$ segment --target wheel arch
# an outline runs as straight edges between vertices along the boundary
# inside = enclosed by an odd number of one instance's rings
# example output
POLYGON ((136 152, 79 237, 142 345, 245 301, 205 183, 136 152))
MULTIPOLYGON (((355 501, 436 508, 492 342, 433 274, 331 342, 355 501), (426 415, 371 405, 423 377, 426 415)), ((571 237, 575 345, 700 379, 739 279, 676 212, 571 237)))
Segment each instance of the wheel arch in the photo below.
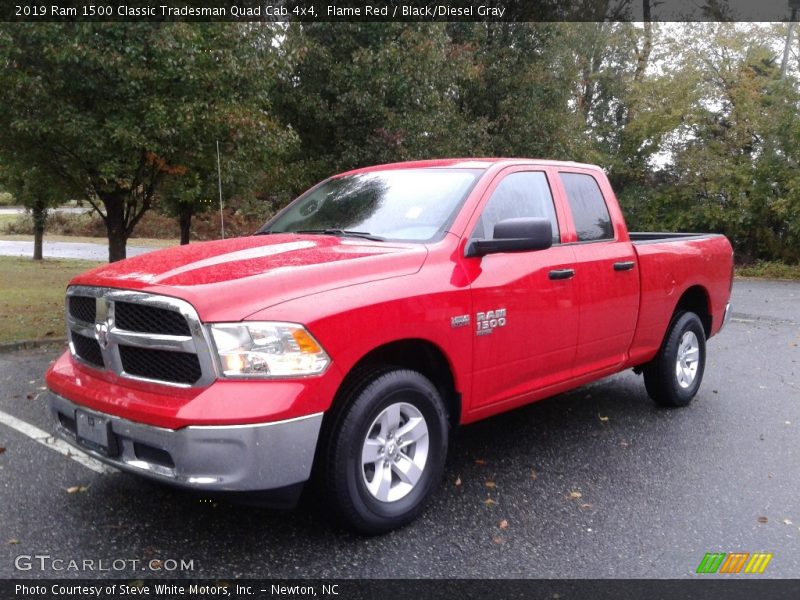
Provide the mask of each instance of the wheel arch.
MULTIPOLYGON (((712 316, 709 293, 702 285, 695 285, 686 289, 679 299, 673 311, 673 319, 676 314, 685 311, 689 311, 697 314, 703 324, 703 328, 707 339, 711 336, 712 328, 712 316)), ((669 328, 666 335, 668 334, 669 328)))
POLYGON ((362 356, 346 374, 335 395, 330 412, 335 412, 345 400, 348 391, 356 381, 363 378, 365 374, 383 367, 407 368, 419 372, 430 380, 436 387, 445 403, 451 427, 458 426, 461 416, 461 394, 457 388, 452 364, 441 347, 431 341, 419 338, 406 338, 385 343, 372 349, 362 356))

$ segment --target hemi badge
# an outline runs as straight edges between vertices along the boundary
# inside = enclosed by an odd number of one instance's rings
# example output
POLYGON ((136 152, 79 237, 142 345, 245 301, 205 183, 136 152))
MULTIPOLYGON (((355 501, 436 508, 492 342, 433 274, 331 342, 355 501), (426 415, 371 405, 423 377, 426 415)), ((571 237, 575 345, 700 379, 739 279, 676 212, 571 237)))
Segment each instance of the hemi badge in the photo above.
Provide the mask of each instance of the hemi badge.
POLYGON ((455 316, 451 318, 451 327, 454 328, 468 326, 470 322, 470 315, 461 315, 459 316, 455 316))

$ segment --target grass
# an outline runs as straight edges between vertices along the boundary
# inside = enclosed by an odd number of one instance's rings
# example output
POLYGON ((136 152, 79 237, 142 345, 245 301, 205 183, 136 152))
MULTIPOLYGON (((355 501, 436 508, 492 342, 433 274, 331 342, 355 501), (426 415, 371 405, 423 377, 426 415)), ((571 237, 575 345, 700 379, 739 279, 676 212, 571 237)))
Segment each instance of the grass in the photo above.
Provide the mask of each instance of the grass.
POLYGON ((800 265, 789 265, 775 261, 758 261, 746 265, 736 266, 736 276, 758 278, 779 279, 800 280, 800 265))
POLYGON ((18 341, 38 339, 63 339, 65 335, 64 312, 64 294, 67 283, 72 277, 101 263, 73 260, 54 260, 34 261, 28 258, 8 257, 0 257, 0 281, 4 282, 0 289, 0 344, 18 341))

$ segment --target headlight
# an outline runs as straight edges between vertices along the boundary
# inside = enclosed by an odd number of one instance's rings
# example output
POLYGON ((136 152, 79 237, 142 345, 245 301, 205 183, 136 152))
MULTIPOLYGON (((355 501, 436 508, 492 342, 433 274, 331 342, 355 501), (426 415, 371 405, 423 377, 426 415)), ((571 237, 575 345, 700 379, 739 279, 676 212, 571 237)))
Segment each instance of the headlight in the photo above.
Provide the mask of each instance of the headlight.
POLYGON ((323 372, 331 361, 328 355, 302 325, 278 322, 250 322, 248 323, 216 323, 209 326, 218 353, 222 374, 227 377, 282 377, 316 375, 323 372))

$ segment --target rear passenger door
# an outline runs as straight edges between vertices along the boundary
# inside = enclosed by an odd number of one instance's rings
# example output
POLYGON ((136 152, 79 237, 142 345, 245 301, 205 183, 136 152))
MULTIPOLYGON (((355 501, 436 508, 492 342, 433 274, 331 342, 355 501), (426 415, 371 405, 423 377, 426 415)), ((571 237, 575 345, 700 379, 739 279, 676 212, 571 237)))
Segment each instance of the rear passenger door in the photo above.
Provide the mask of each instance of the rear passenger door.
MULTIPOLYGON (((625 361, 633 338, 638 314, 639 294, 639 276, 635 251, 625 231, 616 231, 600 184, 590 170, 581 171, 559 170, 559 177, 574 229, 575 281, 579 307, 578 343, 573 374, 577 376, 620 365, 625 361)), ((618 223, 621 218, 616 204, 612 204, 618 223)), ((611 194, 610 186, 603 180, 607 194, 611 194)))
POLYGON ((473 310, 471 317, 474 339, 473 408, 521 398, 532 391, 569 378, 577 339, 577 309, 571 271, 574 266, 572 246, 561 244, 559 219, 547 171, 515 168, 502 172, 490 187, 468 231, 470 239, 491 239, 496 222, 506 219, 524 217, 545 217, 551 222, 554 244, 550 249, 492 254, 481 257, 467 258, 469 270, 475 274, 471 286, 473 310))

